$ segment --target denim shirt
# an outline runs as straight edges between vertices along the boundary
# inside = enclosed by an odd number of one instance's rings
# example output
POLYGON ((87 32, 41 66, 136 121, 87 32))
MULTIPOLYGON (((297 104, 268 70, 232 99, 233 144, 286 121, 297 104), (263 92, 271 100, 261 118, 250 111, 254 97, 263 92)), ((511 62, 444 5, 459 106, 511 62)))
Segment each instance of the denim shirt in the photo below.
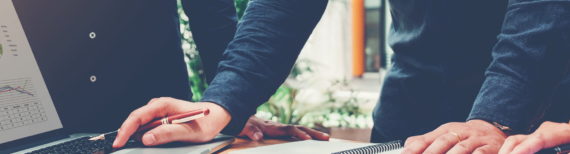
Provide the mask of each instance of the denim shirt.
POLYGON ((550 97, 556 89, 568 89, 559 87, 561 79, 565 77, 569 60, 568 46, 570 5, 569 1, 540 0, 511 0, 505 8, 505 1, 457 1, 441 3, 434 1, 405 1, 393 0, 392 10, 395 21, 389 41, 395 51, 394 66, 389 72, 384 84, 380 102, 377 106, 374 115, 375 125, 371 141, 382 142, 426 133, 447 122, 480 119, 505 125, 517 132, 526 132, 536 123, 540 121, 545 112, 553 101, 550 97), (504 17, 502 23, 496 20, 504 17), (488 57, 493 58, 489 63, 488 57))
MULTIPOLYGON (((567 56, 563 49, 567 49, 568 26, 566 1, 510 1, 506 15, 506 1, 490 0, 469 1, 391 0, 394 23, 389 42, 396 53, 394 57, 394 66, 390 71, 384 84, 381 100, 374 113, 375 126, 373 134, 380 137, 385 141, 425 133, 446 122, 470 119, 480 119, 497 122, 522 131, 545 110, 547 105, 543 102, 556 86, 566 69, 567 56)), ((293 64, 300 50, 320 18, 326 6, 327 0, 302 1, 298 0, 255 0, 250 3, 243 20, 239 23, 235 37, 229 44, 218 67, 217 74, 206 91, 202 101, 217 103, 229 111, 233 119, 223 132, 229 134, 238 134, 248 117, 255 113, 255 108, 266 100, 284 80, 293 64)))
POLYGON ((236 33, 224 52, 215 77, 205 92, 202 101, 216 103, 225 108, 232 116, 231 122, 222 132, 226 134, 239 134, 248 118, 256 112, 256 108, 267 100, 275 91, 280 84, 285 80, 299 53, 321 17, 329 0, 254 0, 249 3, 245 13, 238 25, 236 33))
MULTIPOLYGON (((510 127, 517 132, 526 132, 539 123, 546 111, 551 106, 553 101, 552 96, 556 89, 565 89, 560 87, 568 84, 560 84, 562 80, 568 77, 568 68, 570 60, 570 1, 566 0, 510 0, 502 29, 492 53, 493 59, 485 74, 486 78, 473 107, 469 119, 480 119, 497 122, 510 127)), ((553 100, 557 101, 564 101, 568 104, 568 100, 553 100)), ((568 117, 569 113, 565 115, 557 115, 568 117)))
POLYGON ((384 142, 401 139, 411 136, 423 134, 433 130, 445 123, 455 121, 465 121, 484 79, 484 73, 491 60, 491 50, 496 41, 496 36, 500 31, 507 3, 506 1, 495 0, 390 0, 393 23, 387 40, 394 52, 392 68, 388 72, 383 84, 379 102, 374 110, 373 116, 374 126, 371 138, 373 142, 384 142))

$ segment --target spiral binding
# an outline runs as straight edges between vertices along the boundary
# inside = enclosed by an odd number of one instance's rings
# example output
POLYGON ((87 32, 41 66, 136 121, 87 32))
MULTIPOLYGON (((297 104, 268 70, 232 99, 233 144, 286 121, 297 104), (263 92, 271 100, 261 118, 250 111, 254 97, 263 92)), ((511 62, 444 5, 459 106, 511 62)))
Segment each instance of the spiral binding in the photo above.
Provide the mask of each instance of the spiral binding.
POLYGON ((393 142, 382 143, 374 145, 363 147, 358 148, 349 150, 342 151, 334 153, 332 154, 376 154, 378 153, 390 151, 402 148, 402 142, 400 141, 391 141, 393 142))

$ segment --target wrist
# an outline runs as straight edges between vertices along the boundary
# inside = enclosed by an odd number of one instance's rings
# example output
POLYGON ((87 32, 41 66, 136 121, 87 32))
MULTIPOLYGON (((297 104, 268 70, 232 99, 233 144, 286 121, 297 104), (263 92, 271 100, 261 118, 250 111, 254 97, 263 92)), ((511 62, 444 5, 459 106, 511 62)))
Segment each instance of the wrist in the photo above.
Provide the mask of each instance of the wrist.
POLYGON ((199 102, 199 104, 200 104, 206 108, 207 108, 210 110, 210 114, 214 115, 217 119, 224 121, 225 124, 227 125, 231 119, 232 118, 230 113, 223 107, 215 103, 211 102, 199 102))
POLYGON ((468 124, 476 126, 480 126, 489 129, 494 130, 494 131, 499 133, 500 134, 504 137, 510 136, 509 135, 508 130, 510 130, 510 128, 506 126, 501 125, 495 122, 491 122, 484 120, 476 119, 471 120, 467 121, 468 124))

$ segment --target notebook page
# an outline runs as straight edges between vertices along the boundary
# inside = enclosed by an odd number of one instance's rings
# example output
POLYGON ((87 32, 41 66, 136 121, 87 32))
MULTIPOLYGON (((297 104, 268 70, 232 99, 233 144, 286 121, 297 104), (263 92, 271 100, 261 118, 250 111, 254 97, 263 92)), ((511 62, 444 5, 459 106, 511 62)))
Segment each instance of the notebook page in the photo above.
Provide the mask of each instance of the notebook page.
POLYGON ((264 146, 236 151, 231 153, 232 154, 289 154, 293 153, 298 154, 330 154, 330 153, 342 151, 371 145, 374 145, 374 143, 364 143, 345 141, 323 141, 307 140, 305 141, 299 141, 280 144, 264 146))

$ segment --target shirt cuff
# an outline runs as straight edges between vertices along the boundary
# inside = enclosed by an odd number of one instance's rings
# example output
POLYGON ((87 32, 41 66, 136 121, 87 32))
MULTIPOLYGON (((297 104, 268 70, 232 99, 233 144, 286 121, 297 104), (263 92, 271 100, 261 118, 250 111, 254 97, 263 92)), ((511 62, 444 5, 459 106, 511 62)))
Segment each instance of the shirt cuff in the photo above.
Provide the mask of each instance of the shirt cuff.
POLYGON ((536 124, 542 108, 541 104, 536 102, 533 95, 529 93, 528 87, 520 86, 514 82, 507 80, 502 80, 496 77, 488 77, 475 101, 470 114, 467 120, 471 120, 478 119, 497 123, 501 125, 509 127, 514 134, 523 133, 528 133, 536 124))
POLYGON ((250 96, 252 91, 253 91, 252 86, 249 82, 242 77, 236 73, 231 71, 222 71, 218 72, 215 78, 205 92, 201 102, 211 102, 219 105, 228 111, 232 117, 230 122, 222 131, 223 134, 232 135, 238 135, 251 115, 255 114, 257 106, 255 102, 259 102, 254 97, 250 96))

